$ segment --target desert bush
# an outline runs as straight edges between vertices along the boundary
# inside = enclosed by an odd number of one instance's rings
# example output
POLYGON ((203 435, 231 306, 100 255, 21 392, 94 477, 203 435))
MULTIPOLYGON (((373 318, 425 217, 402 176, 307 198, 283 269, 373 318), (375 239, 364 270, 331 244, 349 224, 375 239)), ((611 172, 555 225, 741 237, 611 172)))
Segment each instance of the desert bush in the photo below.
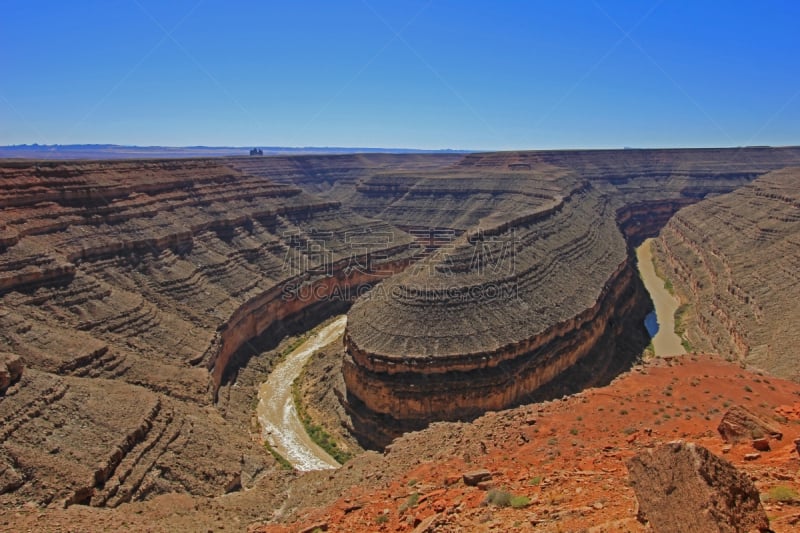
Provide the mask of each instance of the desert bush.
POLYGON ((410 495, 406 501, 400 506, 399 510, 401 513, 405 511, 410 508, 416 507, 418 503, 420 495, 415 492, 410 495))
POLYGON ((774 487, 770 489, 768 493, 769 499, 773 501, 786 502, 790 502, 798 499, 798 492, 794 489, 790 487, 782 485, 774 487))
POLYGON ((511 507, 517 509, 527 507, 531 502, 530 498, 521 495, 519 496, 513 496, 510 501, 511 507))
POLYGON ((487 495, 487 501, 491 504, 501 507, 506 507, 510 505, 512 498, 512 494, 506 491, 497 489, 490 489, 487 495))

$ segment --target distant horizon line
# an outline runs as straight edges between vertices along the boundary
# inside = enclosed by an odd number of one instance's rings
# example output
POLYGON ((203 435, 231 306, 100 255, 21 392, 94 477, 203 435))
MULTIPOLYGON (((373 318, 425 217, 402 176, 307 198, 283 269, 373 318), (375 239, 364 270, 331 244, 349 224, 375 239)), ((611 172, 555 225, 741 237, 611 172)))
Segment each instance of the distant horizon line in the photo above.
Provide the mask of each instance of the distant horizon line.
POLYGON ((254 144, 248 145, 157 145, 118 144, 114 143, 74 143, 64 144, 56 143, 50 144, 28 143, 0 145, 0 149, 18 149, 31 148, 38 149, 61 148, 114 148, 137 149, 172 149, 176 150, 189 149, 234 150, 266 149, 275 150, 308 150, 312 149, 325 150, 380 150, 384 151, 389 150, 435 152, 447 151, 454 152, 483 152, 496 150, 476 149, 444 148, 385 147, 351 146, 334 146, 314 145, 298 146, 264 145, 254 144))
POLYGON ((20 143, 0 145, 0 149, 32 149, 36 150, 69 149, 100 149, 107 148, 145 150, 248 150, 255 149, 285 151, 300 151, 317 150, 332 151, 336 150, 351 152, 361 151, 400 152, 437 152, 470 153, 530 151, 581 151, 604 150, 665 150, 696 149, 781 148, 800 147, 800 143, 796 144, 776 145, 691 145, 657 146, 578 147, 520 148, 477 148, 473 149, 457 148, 427 148, 405 147, 314 145, 299 146, 263 145, 254 144, 250 145, 148 145, 105 143, 79 143, 59 144, 20 143))

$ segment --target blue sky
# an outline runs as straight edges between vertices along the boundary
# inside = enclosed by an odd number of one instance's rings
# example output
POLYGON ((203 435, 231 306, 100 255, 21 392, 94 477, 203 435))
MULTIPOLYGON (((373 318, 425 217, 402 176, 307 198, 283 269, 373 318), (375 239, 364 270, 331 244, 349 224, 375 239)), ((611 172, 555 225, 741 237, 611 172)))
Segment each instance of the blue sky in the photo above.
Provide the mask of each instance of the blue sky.
POLYGON ((74 1, 0 0, 0 144, 110 143, 147 145, 340 146, 494 149, 772 145, 800 144, 800 1, 589 0, 560 1, 372 0, 311 1, 131 0, 74 1))

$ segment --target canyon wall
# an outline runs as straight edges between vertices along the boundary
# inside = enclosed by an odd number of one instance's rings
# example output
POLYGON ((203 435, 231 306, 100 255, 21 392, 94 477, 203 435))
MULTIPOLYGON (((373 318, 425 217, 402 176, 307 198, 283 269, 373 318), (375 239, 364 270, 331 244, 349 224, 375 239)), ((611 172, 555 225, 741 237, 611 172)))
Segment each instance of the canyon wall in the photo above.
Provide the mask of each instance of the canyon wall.
POLYGON ((3 456, 19 478, 13 489, 0 491, 0 501, 56 501, 110 505, 172 491, 211 496, 252 482, 257 473, 269 471, 275 463, 242 428, 225 419, 213 407, 213 398, 227 375, 236 375, 236 366, 259 352, 248 347, 262 333, 301 317, 307 324, 311 308, 320 321, 329 308, 346 305, 362 290, 411 262, 410 236, 386 223, 355 215, 334 200, 315 198, 289 182, 241 173, 224 160, 61 162, 2 162, 0 173, 0 351, 19 356, 27 369, 0 399, 3 456))
POLYGON ((769 173, 731 193, 706 200, 683 210, 671 219, 654 245, 654 253, 659 267, 672 284, 685 306, 679 320, 692 349, 717 352, 743 364, 751 364, 775 375, 798 380, 800 376, 796 347, 800 338, 800 318, 796 305, 800 266, 798 259, 800 251, 800 169, 795 167, 769 173))
POLYGON ((419 428, 434 420, 469 419, 479 413, 509 407, 535 397, 550 382, 577 379, 563 373, 583 360, 616 360, 616 372, 628 365, 644 348, 632 341, 625 349, 600 342, 603 333, 625 322, 624 335, 635 340, 650 303, 645 292, 634 286, 628 274, 635 262, 630 251, 647 237, 653 237, 681 209, 709 196, 732 191, 767 171, 798 161, 797 149, 699 150, 494 153, 469 155, 459 165, 429 174, 384 172, 359 183, 348 206, 406 227, 427 219, 438 227, 452 228, 453 242, 425 261, 386 282, 354 306, 349 315, 343 371, 348 394, 345 401, 360 437, 367 446, 383 445, 402 431, 419 428), (515 265, 512 275, 498 262, 512 247, 515 265))
POLYGON ((0 505, 12 507, 28 502, 111 506, 174 491, 209 496, 252 485, 259 476, 270 475, 280 484, 274 461, 248 433, 249 397, 232 393, 240 369, 259 353, 264 336, 274 336, 272 347, 291 323, 312 325, 374 285, 373 293, 352 308, 347 335, 348 404, 376 443, 430 419, 463 417, 533 399, 561 377, 574 384, 595 382, 624 368, 642 340, 640 318, 648 302, 634 274, 629 245, 656 232, 675 210, 709 195, 730 191, 766 172, 800 161, 798 149, 698 151, 541 152, 422 156, 356 155, 345 156, 114 161, 2 161, 0 170, 0 353, 24 365, 0 396, 0 463, 6 480, 0 488, 0 505), (224 388, 225 406, 215 403, 224 388))

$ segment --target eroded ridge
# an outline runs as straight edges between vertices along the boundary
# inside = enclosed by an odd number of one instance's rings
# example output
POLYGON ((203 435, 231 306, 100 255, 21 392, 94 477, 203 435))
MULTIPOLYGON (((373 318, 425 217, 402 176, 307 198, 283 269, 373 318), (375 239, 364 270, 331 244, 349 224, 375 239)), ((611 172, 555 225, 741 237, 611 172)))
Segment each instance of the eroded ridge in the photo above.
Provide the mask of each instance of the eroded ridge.
POLYGON ((402 426, 439 419, 467 419, 487 410, 497 410, 532 399, 531 393, 573 365, 599 344, 628 315, 645 313, 644 297, 615 220, 613 204, 588 185, 541 207, 538 216, 525 216, 494 231, 475 234, 482 241, 458 245, 444 258, 440 255, 385 282, 351 308, 345 340, 347 355, 343 369, 348 391, 354 397, 353 410, 359 418, 359 407, 394 418, 402 426))
POLYGON ((799 337, 800 318, 796 310, 797 285, 800 280, 800 193, 798 187, 800 172, 796 167, 770 173, 731 193, 711 199, 682 211, 667 224, 654 248, 660 264, 687 306, 682 318, 689 343, 697 349, 713 350, 739 362, 758 366, 780 376, 796 379, 800 376, 795 355, 799 337))
MULTIPOLYGON (((384 222, 364 218, 342 208, 338 201, 312 196, 291 183, 243 173, 224 160, 192 160, 89 162, 5 162, 0 165, 0 351, 21 357, 27 372, 0 397, 3 458, 19 476, 0 494, 3 504, 33 500, 112 506, 166 492, 212 496, 253 484, 258 476, 274 470, 274 461, 248 433, 249 403, 225 406, 226 418, 213 406, 219 390, 234 383, 237 371, 255 352, 248 344, 267 330, 282 336, 293 321, 312 323, 347 305, 362 290, 411 262, 410 236, 384 222), (58 443, 41 450, 42 439, 58 443)), ((279 166, 263 173, 281 174, 279 166)))
POLYGON ((459 165, 433 173, 380 173, 360 183, 349 205, 407 228, 429 217, 437 227, 452 228, 454 240, 425 261, 378 287, 350 310, 343 370, 348 392, 347 403, 357 431, 367 445, 384 445, 400 432, 421 427, 431 421, 468 419, 483 411, 500 409, 537 398, 543 387, 580 362, 596 365, 592 373, 568 380, 585 385, 611 379, 607 373, 624 368, 647 341, 641 327, 642 313, 652 304, 632 270, 634 246, 655 235, 678 210, 713 194, 732 191, 767 171, 797 161, 797 150, 760 149, 752 150, 646 150, 626 152, 541 152, 478 154, 465 157, 459 165), (500 262, 505 246, 514 246, 514 272, 505 271, 500 262), (432 216, 438 197, 443 209, 432 216))

